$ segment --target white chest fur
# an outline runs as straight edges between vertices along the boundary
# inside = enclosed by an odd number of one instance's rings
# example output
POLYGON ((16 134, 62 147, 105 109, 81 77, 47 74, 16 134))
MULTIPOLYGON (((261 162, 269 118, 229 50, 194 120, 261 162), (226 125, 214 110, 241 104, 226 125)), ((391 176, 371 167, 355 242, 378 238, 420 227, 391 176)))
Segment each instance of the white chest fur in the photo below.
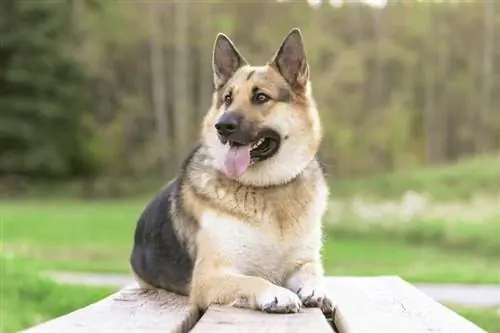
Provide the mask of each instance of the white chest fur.
POLYGON ((201 228, 200 232, 204 234, 204 239, 208 239, 210 244, 198 244, 199 251, 203 251, 204 246, 209 246, 211 251, 216 251, 217 256, 221 256, 230 262, 231 266, 243 274, 259 276, 275 283, 282 283, 288 272, 297 262, 309 260, 318 255, 321 244, 321 224, 317 216, 310 216, 313 214, 306 214, 303 221, 298 225, 296 230, 283 235, 273 230, 273 226, 265 221, 259 226, 249 224, 224 214, 220 214, 213 210, 206 210, 201 218, 201 228))

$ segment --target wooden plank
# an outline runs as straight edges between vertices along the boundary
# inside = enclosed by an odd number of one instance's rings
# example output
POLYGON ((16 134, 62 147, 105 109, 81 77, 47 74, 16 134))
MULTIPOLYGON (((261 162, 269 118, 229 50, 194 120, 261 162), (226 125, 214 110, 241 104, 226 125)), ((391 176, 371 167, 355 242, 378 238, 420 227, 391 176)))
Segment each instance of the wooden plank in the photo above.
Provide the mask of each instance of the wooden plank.
POLYGON ((98 302, 24 331, 28 333, 49 333, 69 332, 74 333, 85 332, 102 333, 115 332, 132 333, 146 332, 151 333, 188 332, 200 317, 197 308, 188 304, 187 298, 163 291, 157 293, 153 292, 145 293, 137 289, 137 285, 133 284, 98 302))
MULTIPOLYGON (((187 298, 162 291, 156 293, 142 294, 136 285, 132 285, 94 304, 24 331, 28 333, 69 332, 122 332, 126 333, 145 332, 151 333, 162 332, 206 332, 267 332, 305 332, 330 333, 335 332, 319 309, 304 309, 298 314, 268 314, 263 312, 219 306, 211 306, 200 319, 200 314, 194 306, 188 304, 187 298)), ((396 333, 403 332, 408 333, 441 332, 484 333, 485 331, 432 299, 407 282, 397 277, 328 277, 327 282, 328 290, 336 306, 333 320, 340 333, 358 333, 373 332, 396 333)))
POLYGON ((292 333, 296 332, 333 333, 333 329, 319 309, 303 309, 301 312, 293 314, 270 314, 259 311, 244 309, 233 308, 224 306, 211 306, 205 313, 190 332, 197 333, 212 332, 223 333, 228 332, 253 333, 258 332, 281 333, 283 332, 292 333))
POLYGON ((327 279, 330 296, 337 308, 334 314, 334 322, 340 333, 362 333, 369 332, 400 333, 449 332, 466 333, 486 333, 482 329, 429 297, 407 282, 397 277, 331 277, 327 279))

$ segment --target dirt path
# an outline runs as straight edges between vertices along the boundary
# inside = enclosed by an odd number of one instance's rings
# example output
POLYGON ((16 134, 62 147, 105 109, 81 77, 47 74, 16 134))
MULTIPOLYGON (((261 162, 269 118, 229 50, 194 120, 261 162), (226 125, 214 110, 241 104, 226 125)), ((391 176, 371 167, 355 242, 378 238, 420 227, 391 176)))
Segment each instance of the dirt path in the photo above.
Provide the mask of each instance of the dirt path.
MULTIPOLYGON (((500 285, 474 285, 452 284, 413 284, 420 290, 437 301, 443 303, 451 303, 466 306, 500 306, 500 285)), ((45 273, 50 277, 60 283, 71 284, 78 284, 98 286, 109 286, 119 288, 134 282, 132 276, 125 274, 104 274, 51 271, 45 273)))

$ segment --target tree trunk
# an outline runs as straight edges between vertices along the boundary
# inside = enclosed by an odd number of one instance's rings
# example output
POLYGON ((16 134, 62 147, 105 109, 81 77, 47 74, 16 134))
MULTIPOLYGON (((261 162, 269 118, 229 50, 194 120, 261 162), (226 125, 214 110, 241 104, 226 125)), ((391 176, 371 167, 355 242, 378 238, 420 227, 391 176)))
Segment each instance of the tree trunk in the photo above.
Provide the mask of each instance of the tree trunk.
POLYGON ((485 0, 483 3, 484 5, 484 17, 483 46, 482 79, 481 107, 479 123, 478 142, 478 146, 475 152, 486 153, 490 148, 490 127, 489 125, 490 117, 492 81, 493 63, 494 37, 494 1, 485 0))
POLYGON ((438 160, 438 124, 435 106, 435 65, 436 59, 432 42, 430 39, 434 39, 434 30, 432 13, 432 9, 429 8, 428 38, 426 45, 426 60, 423 62, 424 66, 424 80, 425 100, 424 113, 425 159, 427 164, 431 164, 438 160))
MULTIPOLYGON (((438 119, 438 123, 436 126, 436 131, 435 135, 438 140, 433 144, 436 148, 438 152, 437 158, 439 162, 444 161, 451 161, 454 157, 452 151, 455 149, 451 146, 455 144, 452 134, 453 129, 451 128, 450 123, 451 112, 449 99, 454 98, 453 94, 446 90, 446 84, 440 85, 443 89, 439 97, 439 102, 434 110, 438 119)), ((438 66, 436 70, 438 74, 439 82, 447 82, 448 78, 448 73, 450 65, 451 51, 451 47, 447 40, 449 38, 447 33, 443 31, 438 31, 438 42, 436 43, 438 48, 437 61, 438 66)))
POLYGON ((180 167, 184 156, 187 152, 188 142, 188 137, 192 131, 188 127, 188 123, 192 121, 188 101, 189 96, 188 91, 188 72, 189 60, 188 37, 188 5, 187 1, 180 1, 175 2, 174 27, 174 43, 175 47, 174 64, 174 85, 173 89, 174 93, 175 145, 175 154, 176 168, 180 167))
POLYGON ((161 5, 152 2, 149 4, 150 18, 150 52, 151 58, 150 60, 151 68, 153 103, 158 144, 160 155, 162 171, 164 177, 168 177, 171 170, 169 161, 168 138, 168 121, 166 111, 165 84, 164 70, 163 47, 160 31, 160 11, 161 5))
POLYGON ((376 44, 376 49, 375 51, 376 55, 375 59, 374 78, 374 87, 372 87, 372 102, 371 108, 377 112, 379 112, 382 107, 383 81, 384 69, 382 55, 383 50, 382 47, 384 35, 384 20, 385 8, 375 8, 371 10, 373 21, 373 26, 375 34, 376 44))
POLYGON ((212 47, 213 43, 212 36, 212 19, 211 15, 212 7, 211 3, 203 6, 203 11, 202 16, 204 17, 200 20, 199 27, 199 36, 201 36, 199 58, 200 56, 200 75, 198 84, 199 86, 200 105, 198 107, 198 116, 200 120, 207 112, 210 106, 213 90, 213 86, 212 61, 211 63, 212 55, 212 47))

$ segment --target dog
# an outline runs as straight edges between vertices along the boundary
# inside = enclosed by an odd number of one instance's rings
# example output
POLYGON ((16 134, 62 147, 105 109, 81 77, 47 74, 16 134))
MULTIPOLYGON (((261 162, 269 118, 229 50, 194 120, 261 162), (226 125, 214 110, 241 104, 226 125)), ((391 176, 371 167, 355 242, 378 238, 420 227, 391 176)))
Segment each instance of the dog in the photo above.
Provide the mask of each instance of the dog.
POLYGON ((137 223, 130 261, 133 272, 140 286, 146 289, 162 289, 185 296, 203 312, 212 304, 225 305, 273 313, 295 313, 306 307, 319 307, 324 313, 333 311, 332 300, 324 290, 324 272, 321 260, 322 234, 322 220, 326 207, 329 191, 317 154, 322 138, 321 122, 311 88, 309 67, 301 30, 291 29, 271 60, 261 66, 250 65, 227 35, 220 33, 216 37, 212 57, 214 90, 211 107, 202 121, 200 140, 184 161, 178 176, 165 185, 143 211, 137 223))

